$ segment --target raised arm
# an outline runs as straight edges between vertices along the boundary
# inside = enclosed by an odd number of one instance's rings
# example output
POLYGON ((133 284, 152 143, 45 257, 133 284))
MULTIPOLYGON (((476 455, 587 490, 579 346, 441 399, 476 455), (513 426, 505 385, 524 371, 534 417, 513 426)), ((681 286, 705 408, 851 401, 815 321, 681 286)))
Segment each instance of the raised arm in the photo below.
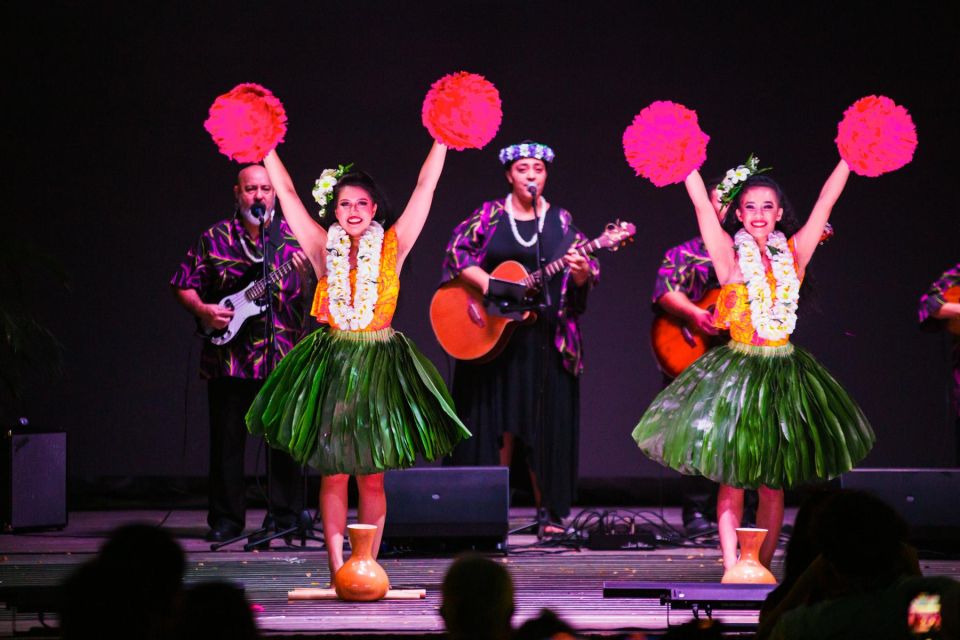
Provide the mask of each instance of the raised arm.
POLYGON ((403 212, 398 219, 394 226, 398 241, 398 265, 400 265, 418 238, 426 221, 432 202, 435 189, 443 168, 447 147, 435 141, 421 169, 416 186, 403 212))
POLYGON ((327 241, 327 231, 310 216, 296 192, 292 180, 276 152, 272 150, 264 159, 264 165, 279 199, 287 222, 318 275, 323 272, 325 246, 327 241))
POLYGON ((735 264, 735 254, 731 237, 722 227, 703 180, 698 171, 694 170, 685 180, 685 185, 689 196, 695 208, 700 232, 712 262, 720 284, 726 284, 735 264))
POLYGON ((833 208, 844 188, 850 173, 849 165, 842 158, 825 183, 809 217, 806 223, 794 236, 794 245, 800 269, 805 269, 818 245, 833 208))

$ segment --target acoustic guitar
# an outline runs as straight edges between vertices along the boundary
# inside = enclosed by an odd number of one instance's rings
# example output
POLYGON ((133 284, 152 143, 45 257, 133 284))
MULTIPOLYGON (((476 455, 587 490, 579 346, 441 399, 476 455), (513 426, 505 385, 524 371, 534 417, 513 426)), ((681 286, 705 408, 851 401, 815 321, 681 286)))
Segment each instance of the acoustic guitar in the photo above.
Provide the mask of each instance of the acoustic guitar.
MULTIPOLYGON (((441 347, 450 355, 459 360, 483 362, 493 359, 503 350, 518 322, 530 322, 536 319, 534 314, 528 311, 504 316, 496 313, 496 308, 488 305, 480 291, 460 278, 456 278, 440 287, 434 294, 430 307, 430 317, 432 328, 441 347)), ((518 262, 506 261, 497 266, 490 275, 495 278, 535 288, 564 269, 563 259, 559 258, 531 274, 518 262)), ((619 221, 607 225, 604 233, 595 239, 576 246, 577 250, 586 254, 602 248, 614 251, 636 234, 635 226, 631 223, 619 221)))
MULTIPOLYGON (((664 312, 656 317, 651 328, 651 343, 654 355, 660 368, 668 377, 675 378, 688 366, 714 346, 724 341, 724 337, 707 334, 693 325, 689 325, 686 321, 664 312)), ((712 312, 720 293, 720 288, 714 288, 707 291, 700 300, 692 301, 697 307, 712 312)))
MULTIPOLYGON (((947 289, 944 293, 944 299, 946 302, 955 303, 960 302, 960 285, 956 285, 947 289)), ((960 336, 960 318, 954 318, 946 321, 946 327, 947 331, 954 335, 960 336)))
MULTIPOLYGON (((651 344, 655 358, 660 369, 669 377, 674 378, 709 349, 727 340, 724 333, 718 336, 707 334, 683 320, 665 313, 656 317, 651 328, 651 344)), ((692 301, 695 305, 712 313, 720 292, 719 287, 705 292, 702 298, 696 301, 692 301)), ((834 236, 833 226, 827 223, 818 242, 822 244, 834 236)))

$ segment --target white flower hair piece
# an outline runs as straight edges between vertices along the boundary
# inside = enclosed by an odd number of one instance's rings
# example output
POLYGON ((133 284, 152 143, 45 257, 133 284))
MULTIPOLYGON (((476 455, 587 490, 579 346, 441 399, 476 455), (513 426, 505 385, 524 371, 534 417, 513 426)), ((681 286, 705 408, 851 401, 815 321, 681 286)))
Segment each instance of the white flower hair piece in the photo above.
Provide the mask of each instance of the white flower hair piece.
POLYGON ((326 209, 332 199, 333 191, 340 178, 352 169, 353 163, 346 165, 338 165, 337 169, 325 169, 320 176, 315 182, 312 192, 313 198, 320 206, 318 215, 322 218, 326 216, 326 209))
POLYGON ((499 157, 501 164, 505 165, 515 160, 522 158, 532 158, 539 159, 545 162, 552 162, 555 157, 554 151, 548 146, 543 144, 532 142, 523 143, 511 145, 500 150, 499 157))
POLYGON ((720 201, 722 206, 727 206, 734 200, 742 189, 746 180, 752 176, 769 171, 773 167, 767 167, 758 169, 759 160, 751 153, 745 163, 727 171, 725 176, 721 182, 716 188, 720 196, 720 201))

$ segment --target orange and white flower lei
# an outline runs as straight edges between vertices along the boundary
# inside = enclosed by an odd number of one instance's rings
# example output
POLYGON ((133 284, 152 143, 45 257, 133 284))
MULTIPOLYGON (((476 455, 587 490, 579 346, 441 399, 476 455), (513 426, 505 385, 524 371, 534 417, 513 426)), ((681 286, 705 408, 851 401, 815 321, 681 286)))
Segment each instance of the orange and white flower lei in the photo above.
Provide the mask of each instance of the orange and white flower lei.
POLYGON ((375 221, 371 221, 370 225, 360 237, 357 258, 357 273, 353 304, 349 304, 350 293, 349 260, 351 245, 351 238, 338 223, 332 224, 328 232, 326 263, 329 301, 329 312, 338 327, 355 331, 365 329, 373 319, 375 306, 378 300, 378 283, 381 255, 384 233, 383 227, 375 221))
POLYGON ((768 236, 765 252, 769 259, 776 283, 775 291, 771 292, 762 261, 759 247, 753 237, 742 228, 735 235, 734 242, 738 256, 738 262, 747 287, 753 327, 761 338, 771 341, 781 340, 793 333, 796 323, 800 284, 794 265, 794 260, 785 236, 782 232, 774 231, 768 236))

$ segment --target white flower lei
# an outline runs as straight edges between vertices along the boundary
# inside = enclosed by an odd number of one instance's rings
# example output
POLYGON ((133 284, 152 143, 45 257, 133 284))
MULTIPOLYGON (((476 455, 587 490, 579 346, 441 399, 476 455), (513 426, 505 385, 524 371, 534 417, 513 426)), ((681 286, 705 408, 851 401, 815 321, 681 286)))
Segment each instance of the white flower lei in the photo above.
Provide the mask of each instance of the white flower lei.
POLYGON ((795 271, 793 257, 784 234, 774 230, 767 239, 766 254, 769 258, 776 283, 775 291, 771 293, 757 243, 744 228, 736 233, 734 241, 738 255, 738 262, 747 287, 751 313, 751 321, 759 336, 765 340, 776 341, 787 337, 794 331, 796 324, 800 282, 795 271))
POLYGON ((329 302, 329 312, 338 327, 355 331, 366 328, 373 319, 374 311, 378 298, 378 281, 380 270, 381 251, 384 234, 383 227, 375 221, 371 221, 370 225, 360 238, 357 256, 357 268, 356 287, 352 305, 349 304, 350 290, 350 260, 351 238, 338 223, 332 224, 328 232, 326 264, 329 302))

